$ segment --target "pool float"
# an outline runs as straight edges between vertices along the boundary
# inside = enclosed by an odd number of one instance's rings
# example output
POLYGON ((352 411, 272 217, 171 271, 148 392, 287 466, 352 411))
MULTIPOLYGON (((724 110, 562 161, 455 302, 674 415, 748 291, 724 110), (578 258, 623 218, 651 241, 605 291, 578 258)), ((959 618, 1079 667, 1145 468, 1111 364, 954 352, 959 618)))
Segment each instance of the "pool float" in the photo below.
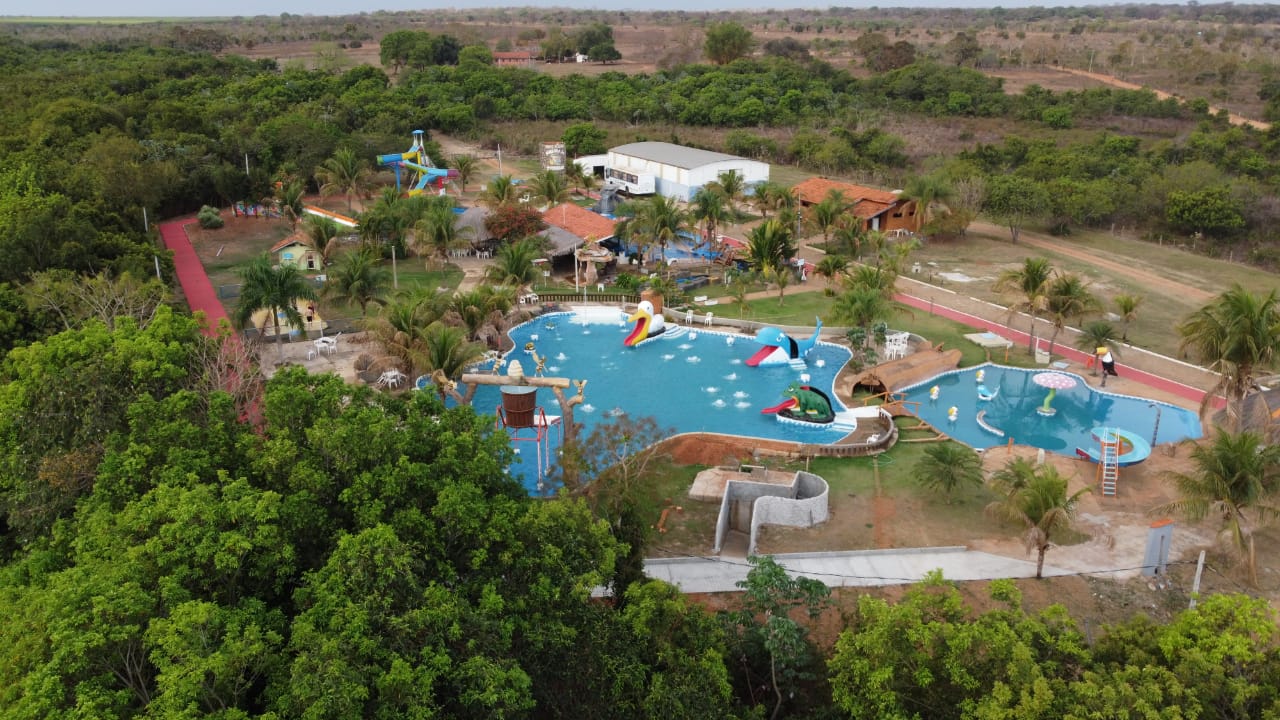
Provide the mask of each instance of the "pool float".
MULTIPOLYGON (((1121 467, 1126 467, 1142 462, 1150 456, 1151 446, 1147 440, 1129 431, 1116 428, 1102 427, 1096 427, 1091 430, 1091 435, 1100 443, 1104 441, 1113 442, 1118 438, 1119 442, 1117 465, 1121 467)), ((1100 462, 1101 447, 1094 447, 1088 449, 1076 448, 1076 453, 1080 458, 1096 463, 1100 462)))
POLYGON ((958 407, 953 406, 948 409, 947 414, 947 418, 949 422, 954 423, 958 420, 958 407))
POLYGON ((931 387, 929 391, 929 397, 931 401, 935 401, 939 398, 940 392, 940 387, 936 385, 931 387))
POLYGON ((835 417, 829 397, 821 391, 809 385, 793 382, 782 393, 786 399, 777 405, 762 409, 761 414, 774 414, 781 418, 817 424, 830 424, 835 417))
POLYGON ((785 365, 797 360, 803 361, 804 357, 817 343, 822 325, 821 319, 817 319, 815 330, 810 338, 798 341, 785 333, 781 329, 774 327, 761 328, 757 333, 755 338, 763 347, 746 361, 747 366, 758 367, 785 365))
POLYGON ((977 396, 980 401, 991 401, 999 394, 999 387, 994 391, 990 390, 987 386, 979 384, 977 388, 977 396))
POLYGON ((635 312, 628 318, 628 322, 634 322, 635 326, 631 332, 624 341, 624 346, 635 347, 644 341, 658 336, 666 329, 663 316, 655 313, 654 305, 649 300, 643 300, 638 304, 635 312))
POLYGON ((975 381, 979 384, 983 383, 985 378, 985 370, 979 369, 975 375, 975 381))

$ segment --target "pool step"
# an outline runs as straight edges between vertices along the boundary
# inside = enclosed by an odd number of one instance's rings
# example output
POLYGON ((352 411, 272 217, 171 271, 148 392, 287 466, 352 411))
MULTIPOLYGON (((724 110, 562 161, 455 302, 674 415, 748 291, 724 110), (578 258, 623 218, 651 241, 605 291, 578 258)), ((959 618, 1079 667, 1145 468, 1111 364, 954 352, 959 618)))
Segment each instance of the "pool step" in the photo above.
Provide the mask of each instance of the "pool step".
POLYGON ((836 413, 830 427, 834 429, 851 432, 857 429, 857 417, 850 412, 843 411, 836 413))
POLYGON ((679 325, 667 325, 663 333, 658 337, 669 340, 678 338, 688 334, 689 330, 688 327, 679 325))

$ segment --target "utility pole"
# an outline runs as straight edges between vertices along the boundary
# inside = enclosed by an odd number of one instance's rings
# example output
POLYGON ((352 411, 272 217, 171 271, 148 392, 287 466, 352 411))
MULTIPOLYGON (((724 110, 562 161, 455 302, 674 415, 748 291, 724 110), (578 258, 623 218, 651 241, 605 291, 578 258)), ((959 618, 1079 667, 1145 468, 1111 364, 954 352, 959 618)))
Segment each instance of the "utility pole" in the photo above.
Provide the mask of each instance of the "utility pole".
POLYGON ((245 168, 246 176, 250 176, 250 172, 249 157, 247 151, 244 155, 245 168))

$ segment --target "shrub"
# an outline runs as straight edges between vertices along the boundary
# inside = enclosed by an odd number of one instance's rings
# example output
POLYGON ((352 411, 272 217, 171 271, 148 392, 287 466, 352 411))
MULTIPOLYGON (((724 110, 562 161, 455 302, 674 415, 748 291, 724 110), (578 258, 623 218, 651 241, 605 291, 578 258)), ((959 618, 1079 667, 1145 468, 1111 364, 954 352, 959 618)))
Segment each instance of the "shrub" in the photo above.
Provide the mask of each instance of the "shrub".
POLYGON ((217 208, 211 206, 205 205, 200 210, 197 215, 198 222, 201 228, 209 230, 223 228, 224 222, 217 208))

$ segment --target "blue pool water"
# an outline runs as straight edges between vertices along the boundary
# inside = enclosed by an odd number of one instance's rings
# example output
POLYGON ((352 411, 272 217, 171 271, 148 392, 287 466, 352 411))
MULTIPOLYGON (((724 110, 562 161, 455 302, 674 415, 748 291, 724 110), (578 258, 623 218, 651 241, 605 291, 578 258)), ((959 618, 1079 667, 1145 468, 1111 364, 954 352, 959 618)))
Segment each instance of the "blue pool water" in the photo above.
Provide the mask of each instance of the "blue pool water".
MULTIPOLYGON (((680 240, 667 245, 664 252, 656 244, 650 247, 645 259, 646 265, 658 264, 664 255, 667 261, 686 262, 693 260, 700 262, 713 262, 720 253, 713 251, 711 244, 700 243, 698 237, 692 233, 685 231, 680 231, 680 240)), ((636 246, 608 243, 604 244, 615 252, 622 252, 625 257, 636 251, 636 246)))
POLYGON ((1016 443, 1037 447, 1060 454, 1074 456, 1076 448, 1096 448, 1099 442, 1090 435, 1093 428, 1103 426, 1126 430, 1149 440, 1155 430, 1159 408, 1158 443, 1164 443, 1202 436, 1201 424, 1196 413, 1170 404, 1106 392, 1089 386, 1081 376, 1067 373, 1077 380, 1076 388, 1058 391, 1051 405, 1057 413, 1046 418, 1036 411, 1050 391, 1032 382, 1032 376, 1043 371, 985 365, 949 372, 905 390, 906 400, 919 403, 919 416, 952 437, 976 448, 987 448, 1006 444, 1011 436, 1016 443), (998 391, 994 399, 985 402, 978 398, 976 376, 979 370, 984 372, 983 384, 991 391, 998 391), (984 408, 986 424, 1005 432, 1003 438, 981 427, 974 418, 984 408), (948 421, 948 409, 957 407, 957 421, 948 421), (939 388, 938 400, 930 400, 930 389, 935 386, 939 388))
MULTIPOLYGON (((807 370, 788 367, 750 368, 744 362, 761 347, 751 336, 728 334, 695 326, 675 337, 660 336, 633 349, 622 345, 631 327, 620 310, 599 308, 589 316, 561 313, 544 316, 510 330, 515 349, 507 357, 520 360, 527 373, 533 373, 533 362, 523 347, 532 340, 539 355, 547 358, 545 375, 587 381, 584 403, 574 409, 575 420, 584 426, 581 436, 586 437, 596 424, 621 411, 634 418, 655 417, 660 427, 682 432, 703 431, 822 444, 836 442, 848 433, 844 431, 779 423, 773 415, 761 415, 760 410, 782 401, 781 392, 803 372, 810 375, 809 383, 833 397, 834 376, 850 357, 847 349, 822 342, 809 353, 807 370)), ((538 492, 534 442, 517 442, 518 460, 511 470, 533 494, 538 492)), ((498 386, 480 386, 472 405, 479 413, 494 413, 501 400, 498 386)), ((561 414, 551 389, 538 389, 537 404, 549 415, 561 414)), ((559 430, 550 431, 552 458, 559 444, 559 430)), ((520 430, 518 437, 533 438, 533 430, 520 430)))

